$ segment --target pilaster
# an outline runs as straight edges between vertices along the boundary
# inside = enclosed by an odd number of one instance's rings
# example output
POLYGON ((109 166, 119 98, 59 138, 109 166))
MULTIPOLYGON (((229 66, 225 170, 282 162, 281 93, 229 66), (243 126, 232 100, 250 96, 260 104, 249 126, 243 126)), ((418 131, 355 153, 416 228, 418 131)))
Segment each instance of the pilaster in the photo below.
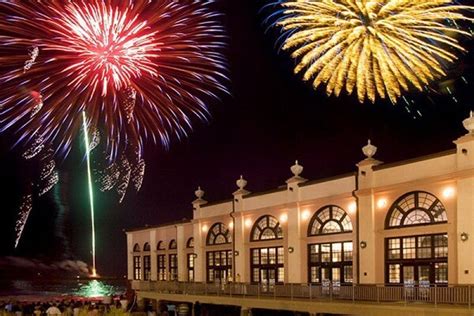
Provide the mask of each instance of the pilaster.
POLYGON ((246 248, 248 244, 245 239, 245 227, 242 213, 244 210, 244 196, 251 193, 245 189, 247 182, 241 174, 240 178, 236 182, 238 190, 233 193, 234 200, 233 203, 233 211, 231 216, 233 217, 233 236, 234 264, 235 262, 234 271, 234 275, 233 277, 235 282, 244 282, 245 275, 248 275, 248 264, 249 260, 246 248))
POLYGON ((194 250, 195 257, 194 264, 195 282, 206 282, 205 272, 205 268, 206 264, 205 259, 205 235, 202 231, 203 228, 201 224, 200 220, 202 216, 201 211, 201 206, 208 202, 201 198, 203 197, 205 192, 199 187, 195 192, 196 199, 192 202, 193 208, 194 217, 193 226, 194 250))
MULTIPOLYGON (((474 177, 469 176, 467 177, 458 179, 457 184, 456 238, 457 252, 457 283, 462 284, 474 284, 474 252, 474 177)), ((470 117, 464 120, 463 124, 468 133, 455 141, 457 148, 457 167, 458 171, 469 170, 474 168, 474 120, 473 113, 471 110, 470 117)))
POLYGON ((286 225, 285 240, 286 240, 285 251, 286 262, 285 263, 287 279, 287 283, 304 283, 307 267, 307 266, 300 263, 308 261, 304 259, 307 256, 306 249, 304 245, 304 241, 301 237, 301 220, 299 204, 300 198, 300 189, 299 185, 307 180, 300 176, 303 170, 303 166, 299 165, 297 160, 295 163, 290 169, 293 174, 293 176, 286 181, 287 185, 287 202, 289 206, 287 213, 287 219, 286 223, 281 223, 282 225, 286 225), (297 269, 293 269, 290 267, 300 267, 297 269))
POLYGON ((373 167, 383 163, 371 157, 377 152, 377 147, 373 146, 369 140, 367 145, 362 148, 363 153, 367 158, 357 164, 358 170, 358 185, 359 189, 357 193, 359 198, 358 219, 358 227, 357 232, 359 235, 359 244, 354 243, 354 248, 357 248, 357 252, 359 260, 359 266, 357 270, 359 274, 359 283, 364 284, 373 284, 378 282, 376 277, 379 273, 376 268, 383 269, 383 265, 377 265, 376 260, 383 257, 383 240, 376 235, 378 235, 376 227, 375 214, 376 209, 375 207, 373 190, 374 184, 374 172, 373 167))

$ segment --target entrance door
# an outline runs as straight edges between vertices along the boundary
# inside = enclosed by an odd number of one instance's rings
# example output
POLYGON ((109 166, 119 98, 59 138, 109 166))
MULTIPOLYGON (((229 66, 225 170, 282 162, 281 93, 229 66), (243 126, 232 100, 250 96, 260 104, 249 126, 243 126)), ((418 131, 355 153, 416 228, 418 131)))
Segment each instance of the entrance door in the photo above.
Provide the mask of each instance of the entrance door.
POLYGON ((276 281, 276 270, 273 268, 261 268, 260 271, 260 281, 262 285, 262 290, 265 292, 273 292, 276 281))
POLYGON ((403 268, 403 281, 406 286, 409 286, 414 285, 415 281, 415 266, 411 265, 404 265, 403 268))
POLYGON ((221 283, 225 283, 225 282, 227 279, 227 271, 224 269, 215 269, 214 272, 214 278, 215 282, 221 283))

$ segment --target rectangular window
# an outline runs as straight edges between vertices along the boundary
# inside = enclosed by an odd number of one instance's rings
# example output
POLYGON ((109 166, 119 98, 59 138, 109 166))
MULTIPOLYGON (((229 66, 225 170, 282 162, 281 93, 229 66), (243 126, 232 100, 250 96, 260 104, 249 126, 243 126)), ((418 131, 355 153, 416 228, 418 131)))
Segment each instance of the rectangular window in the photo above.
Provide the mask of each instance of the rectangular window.
POLYGON ((403 238, 403 259, 412 259, 416 257, 416 253, 415 248, 416 250, 416 244, 415 237, 405 237, 407 238, 403 238))
POLYGON ((344 281, 352 283, 353 281, 353 267, 351 266, 344 266, 344 281))
POLYGON ((270 248, 269 251, 269 264, 275 264, 277 263, 276 258, 277 258, 276 255, 276 248, 270 248))
POLYGON ((151 256, 149 255, 147 255, 143 257, 144 273, 144 280, 150 280, 151 278, 151 256))
POLYGON ((260 260, 262 265, 264 265, 268 264, 268 249, 266 248, 262 248, 264 249, 260 249, 260 260))
POLYGON ((187 254, 187 260, 188 276, 188 280, 189 282, 193 282, 194 280, 194 263, 195 257, 194 259, 194 254, 187 254))
POLYGON ((390 264, 389 267, 389 283, 400 283, 400 264, 390 264))
POLYGON ((321 253, 321 261, 324 262, 330 262, 331 254, 331 245, 329 244, 322 244, 320 245, 321 253))
POLYGON ((259 260, 259 249, 253 249, 252 252, 252 264, 258 265, 260 263, 259 260))
POLYGON ((274 281, 270 281, 280 283, 284 282, 284 251, 283 247, 267 247, 265 248, 261 248, 251 249, 251 256, 250 260, 251 266, 251 282, 255 283, 264 282, 270 282, 269 279, 274 281))
POLYGON ((448 282, 448 264, 446 263, 439 263, 435 264, 435 283, 440 284, 447 284, 448 282))
POLYGON ((433 235, 423 235, 402 237, 390 238, 386 239, 386 282, 391 283, 404 283, 405 285, 443 283, 447 283, 447 267, 448 245, 447 234, 439 234, 433 235))
POLYGON ((319 245, 317 244, 313 245, 310 245, 310 258, 309 258, 311 263, 318 263, 320 261, 319 256, 319 245))
POLYGON ((171 281, 176 280, 177 280, 178 276, 178 269, 177 258, 177 254, 170 254, 169 257, 169 263, 170 279, 171 281))
POLYGON ((258 268, 253 268, 252 271, 252 282, 257 283, 260 281, 259 278, 260 272, 259 274, 260 269, 258 268))
POLYGON ((352 242, 344 242, 343 246, 344 248, 344 261, 352 261, 353 259, 353 246, 352 242))
POLYGON ((310 269, 310 279, 311 283, 320 283, 320 267, 318 266, 311 266, 310 269))
POLYGON ((133 259, 133 267, 134 275, 133 273, 134 279, 135 280, 141 280, 141 257, 139 256, 134 256, 133 259))
POLYGON ((284 251, 283 247, 277 247, 278 260, 278 264, 284 264, 284 251))
POLYGON ((391 259, 400 259, 400 240, 399 238, 395 238, 393 239, 389 239, 388 242, 388 258, 391 259))
POLYGON ((158 267, 157 271, 158 275, 158 280, 161 281, 167 280, 166 273, 166 257, 163 253, 163 255, 158 255, 157 258, 157 263, 158 267))
POLYGON ((340 243, 333 243, 332 246, 332 262, 338 262, 342 261, 342 244, 340 243))
POLYGON ((418 240, 417 254, 417 258, 431 258, 432 256, 432 252, 431 254, 432 249, 432 245, 431 240, 432 242, 432 236, 427 236, 423 237, 419 237, 418 240))
POLYGON ((448 254, 448 241, 447 234, 443 234, 445 235, 435 235, 434 238, 434 249, 435 255, 433 255, 437 258, 447 258, 448 254))
POLYGON ((317 244, 312 244, 308 245, 309 258, 308 259, 308 280, 312 283, 321 283, 323 280, 342 283, 349 283, 353 282, 353 243, 349 241, 344 242, 340 242, 317 244))
POLYGON ((284 269, 283 267, 279 267, 278 269, 277 282, 284 282, 284 269))
POLYGON ((232 270, 232 250, 223 250, 221 251, 209 251, 206 253, 207 257, 207 282, 223 282, 227 281, 227 277, 232 274, 227 272, 232 270))

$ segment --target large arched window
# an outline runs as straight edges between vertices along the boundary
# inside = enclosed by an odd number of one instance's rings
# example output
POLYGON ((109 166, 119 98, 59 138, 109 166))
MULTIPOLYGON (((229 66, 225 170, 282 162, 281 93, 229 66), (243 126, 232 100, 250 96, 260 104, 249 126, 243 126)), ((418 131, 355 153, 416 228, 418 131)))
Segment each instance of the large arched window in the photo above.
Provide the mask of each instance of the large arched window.
POLYGON ((143 251, 150 251, 150 244, 147 242, 146 242, 143 247, 143 251))
POLYGON ((162 240, 158 242, 157 246, 157 250, 165 250, 164 241, 162 241, 162 240))
POLYGON ((348 232, 352 232, 352 224, 349 215, 341 208, 335 205, 328 205, 321 208, 315 213, 310 222, 308 229, 308 236, 313 236, 325 234, 343 233, 348 232))
POLYGON ((177 249, 177 243, 175 239, 172 239, 169 243, 169 249, 177 249))
POLYGON ((140 247, 138 243, 136 243, 133 248, 133 252, 140 252, 140 247))
POLYGON ((227 244, 232 242, 232 236, 229 229, 227 228, 225 224, 219 222, 217 223, 216 223, 211 227, 207 236, 206 244, 208 245, 212 245, 227 244))
POLYGON ((405 194, 398 198, 391 206, 387 215, 385 224, 386 228, 392 228, 419 225, 426 225, 447 222, 447 216, 445 208, 439 199, 430 193, 421 191, 414 191, 405 194))
POLYGON ((187 240, 186 247, 189 248, 194 248, 194 239, 195 238, 191 237, 187 240))
POLYGON ((283 233, 280 224, 276 218, 270 215, 264 215, 257 220, 254 225, 252 229, 251 236, 251 241, 270 240, 279 239, 283 238, 283 233))

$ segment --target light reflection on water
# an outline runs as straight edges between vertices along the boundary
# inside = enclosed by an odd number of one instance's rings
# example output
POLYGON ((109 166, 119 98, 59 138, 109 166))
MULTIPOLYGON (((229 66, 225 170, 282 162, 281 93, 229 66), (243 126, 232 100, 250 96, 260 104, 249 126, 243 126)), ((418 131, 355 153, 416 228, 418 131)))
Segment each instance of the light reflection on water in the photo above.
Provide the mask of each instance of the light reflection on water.
POLYGON ((75 292, 75 295, 88 298, 97 297, 112 296, 117 295, 119 289, 115 286, 96 280, 92 280, 85 284, 80 285, 79 289, 75 292))
POLYGON ((100 280, 78 279, 63 279, 59 280, 49 279, 15 280, 0 280, 0 296, 7 295, 25 295, 48 296, 79 296, 87 298, 110 296, 114 296, 124 294, 126 290, 126 280, 120 279, 104 279, 100 280))

